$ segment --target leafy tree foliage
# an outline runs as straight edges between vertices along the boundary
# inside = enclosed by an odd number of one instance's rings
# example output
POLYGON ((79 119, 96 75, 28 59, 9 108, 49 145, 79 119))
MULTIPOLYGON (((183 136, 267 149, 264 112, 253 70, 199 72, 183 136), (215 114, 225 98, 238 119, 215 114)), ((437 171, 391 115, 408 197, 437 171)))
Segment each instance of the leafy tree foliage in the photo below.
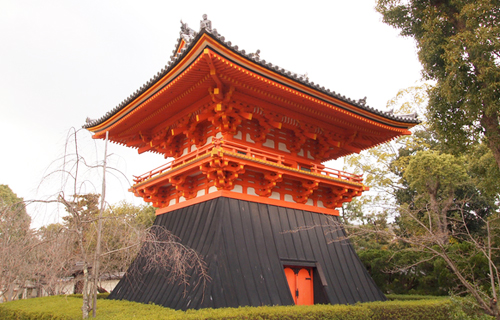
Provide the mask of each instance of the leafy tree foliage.
POLYGON ((413 37, 417 43, 419 58, 423 66, 423 72, 426 77, 437 81, 436 85, 430 89, 429 120, 434 128, 442 137, 443 141, 449 147, 462 150, 472 144, 480 142, 484 136, 498 167, 500 166, 500 3, 496 0, 378 0, 377 9, 383 16, 384 22, 401 30, 401 35, 413 37))
POLYGON ((105 211, 103 217, 103 227, 102 246, 104 254, 100 256, 103 271, 113 273, 126 271, 129 266, 138 253, 146 231, 152 226, 155 218, 155 208, 149 205, 143 205, 137 206, 124 201, 112 206, 105 211))
MULTIPOLYGON (((101 265, 103 272, 124 272, 138 253, 141 242, 147 229, 151 227, 155 218, 155 211, 152 206, 144 205, 137 206, 123 201, 106 209, 103 215, 103 226, 101 244, 103 251, 101 265)), ((96 250, 97 226, 99 211, 99 194, 85 194, 75 196, 73 201, 68 203, 67 210, 73 212, 63 218, 64 222, 62 225, 56 224, 44 228, 44 236, 50 237, 62 227, 67 238, 72 245, 70 249, 71 253, 68 258, 73 266, 87 259, 92 260, 90 253, 96 250)))
POLYGON ((31 220, 26 211, 23 199, 18 197, 7 185, 0 185, 0 293, 4 300, 9 301, 15 297, 17 287, 29 278, 29 269, 23 267, 27 261, 32 261, 33 256, 31 254, 27 255, 23 253, 29 253, 34 239, 33 233, 29 229, 31 220))
MULTIPOLYGON (((500 250, 498 246, 500 217, 498 212, 500 171, 489 148, 480 142, 470 146, 468 154, 451 154, 443 143, 441 135, 428 126, 424 115, 423 124, 415 128, 414 135, 404 137, 347 159, 347 163, 365 172, 367 184, 379 194, 364 196, 348 205, 345 209, 344 219, 355 218, 361 225, 354 223, 346 225, 363 261, 380 287, 389 292, 404 292, 442 294, 452 291, 470 294, 485 313, 500 318, 500 312, 496 303, 500 282, 498 266, 500 262, 500 250), (394 224, 381 223, 373 217, 381 219, 386 216, 394 217, 394 224), (372 219, 359 218, 363 213, 372 219)), ((418 96, 423 87, 405 90, 403 95, 418 96)), ((417 101, 408 96, 407 101, 417 101)))
POLYGON ((8 185, 0 185, 0 236, 7 235, 10 237, 17 235, 21 236, 22 234, 26 233, 29 228, 31 221, 31 217, 27 214, 23 198, 19 198, 9 187, 8 185))
MULTIPOLYGON (((498 194, 493 191, 497 188, 487 183, 483 185, 475 183, 480 180, 482 170, 478 170, 478 156, 482 152, 474 152, 468 155, 458 156, 426 148, 428 144, 411 153, 403 146, 392 157, 392 171, 386 171, 387 176, 396 177, 395 189, 391 194, 396 195, 392 210, 395 220, 394 224, 375 223, 359 226, 347 226, 356 243, 360 257, 372 274, 378 285, 386 291, 398 293, 408 292, 424 294, 444 294, 450 291, 467 292, 475 297, 478 304, 488 315, 500 316, 496 302, 496 298, 500 281, 497 267, 500 263, 499 241, 500 235, 498 205, 498 194)), ((361 206, 355 207, 356 211, 367 212, 370 217, 378 211, 378 217, 384 217, 377 203, 366 202, 361 206)), ((499 169, 493 164, 492 176, 485 179, 499 179, 499 169)), ((373 181, 382 181, 386 179, 372 176, 373 181)))
POLYGON ((449 293, 449 288, 454 287, 456 283, 455 278, 442 259, 429 259, 431 255, 424 255, 420 252, 406 250, 401 250, 395 246, 391 246, 386 249, 369 249, 357 251, 360 257, 380 289, 387 293, 403 294, 446 295, 449 293), (430 260, 415 265, 415 261, 427 260, 426 258, 430 260))

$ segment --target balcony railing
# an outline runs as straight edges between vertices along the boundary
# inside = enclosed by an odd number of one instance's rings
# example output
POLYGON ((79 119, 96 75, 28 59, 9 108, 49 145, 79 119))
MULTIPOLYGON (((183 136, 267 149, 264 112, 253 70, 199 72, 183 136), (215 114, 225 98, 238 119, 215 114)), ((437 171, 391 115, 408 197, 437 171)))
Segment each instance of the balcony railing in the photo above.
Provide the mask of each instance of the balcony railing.
POLYGON ((139 176, 134 176, 134 181, 136 184, 147 180, 186 163, 211 152, 215 148, 219 148, 224 151, 269 162, 270 162, 307 172, 319 174, 334 178, 340 179, 351 182, 362 183, 362 175, 358 175, 335 169, 326 167, 320 164, 307 164, 293 160, 288 159, 284 156, 242 144, 232 141, 225 141, 215 138, 212 142, 202 147, 143 174, 139 176))

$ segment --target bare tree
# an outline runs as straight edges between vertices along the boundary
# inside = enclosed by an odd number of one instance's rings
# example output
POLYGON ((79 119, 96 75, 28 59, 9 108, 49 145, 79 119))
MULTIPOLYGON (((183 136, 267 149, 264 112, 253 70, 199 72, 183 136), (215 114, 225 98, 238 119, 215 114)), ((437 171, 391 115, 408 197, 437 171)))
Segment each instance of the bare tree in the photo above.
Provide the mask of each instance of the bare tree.
MULTIPOLYGON (((72 129, 66 143, 64 155, 54 163, 58 166, 45 176, 43 183, 55 178, 60 179, 60 188, 51 198, 41 202, 56 202, 62 205, 69 215, 63 218, 65 221, 62 226, 65 232, 60 233, 70 238, 67 243, 70 253, 67 257, 68 264, 81 263, 83 275, 83 288, 82 317, 87 318, 91 309, 95 317, 96 295, 99 287, 98 280, 102 270, 109 270, 116 266, 120 263, 108 257, 123 257, 120 252, 128 252, 129 262, 142 245, 141 253, 149 260, 146 268, 162 270, 169 269, 177 280, 186 283, 188 276, 188 271, 193 268, 203 275, 202 279, 208 279, 205 264, 202 257, 193 250, 183 245, 167 230, 159 231, 158 226, 148 229, 139 225, 130 223, 125 216, 113 215, 113 208, 107 205, 104 198, 100 198, 100 209, 99 202, 100 195, 92 192, 98 181, 102 182, 102 191, 104 195, 106 182, 102 177, 109 171, 123 175, 120 171, 106 165, 107 151, 102 164, 100 160, 92 164, 79 152, 79 145, 78 130, 72 129), (116 243, 116 230, 111 230, 106 224, 130 231, 125 241, 116 243), (99 177, 95 170, 103 170, 104 175, 99 177), (108 234, 101 233, 101 230, 107 230, 108 234)), ((122 264, 119 268, 126 269, 122 264)), ((58 261, 58 265, 65 264, 58 261)))
POLYGON ((72 256, 72 250, 73 236, 68 233, 68 229, 60 224, 53 224, 41 228, 35 231, 37 242, 32 250, 35 258, 30 267, 33 271, 32 277, 36 290, 36 296, 64 294, 72 293, 68 288, 66 280, 73 267, 72 261, 68 258, 72 256))
POLYGON ((179 239, 163 226, 153 225, 144 234, 143 244, 137 256, 138 259, 142 259, 143 263, 142 269, 133 269, 128 271, 132 273, 137 273, 153 271, 168 273, 167 281, 176 281, 185 288, 189 285, 190 275, 190 270, 193 270, 198 276, 198 281, 195 285, 201 285, 205 288, 207 282, 211 280, 207 272, 207 267, 205 262, 198 252, 182 244, 179 239))

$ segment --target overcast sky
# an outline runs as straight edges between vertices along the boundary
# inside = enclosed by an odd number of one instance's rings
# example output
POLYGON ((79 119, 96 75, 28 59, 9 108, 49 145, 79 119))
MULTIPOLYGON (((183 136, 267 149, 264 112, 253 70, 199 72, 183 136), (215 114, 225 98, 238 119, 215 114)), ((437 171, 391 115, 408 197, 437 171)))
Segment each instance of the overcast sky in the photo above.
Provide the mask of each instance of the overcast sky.
MULTIPOLYGON (((198 32, 202 15, 206 13, 214 28, 228 40, 250 53, 260 49, 262 59, 299 74, 308 73, 310 81, 353 99, 367 98, 367 105, 385 111, 387 102, 400 90, 415 84, 422 77, 413 40, 399 36, 396 30, 382 23, 373 0, 281 1, 104 1, 0 0, 0 184, 8 184, 24 200, 45 198, 55 190, 60 180, 52 180, 36 190, 52 162, 63 154, 69 128, 81 128, 87 118, 99 118, 125 99, 166 65, 179 38, 181 19, 198 32)), ((141 154, 118 145, 109 145, 112 165, 122 170, 129 180, 166 162, 160 155, 141 154)), ((127 192, 127 181, 109 178, 108 199, 112 204, 124 199, 140 204, 142 200, 127 192)), ((34 227, 56 221, 64 212, 32 205, 27 211, 35 218, 34 227)), ((90 160, 102 157, 103 142, 94 143, 89 133, 83 132, 80 136, 83 155, 90 160)), ((99 185, 94 192, 100 192, 99 185)))

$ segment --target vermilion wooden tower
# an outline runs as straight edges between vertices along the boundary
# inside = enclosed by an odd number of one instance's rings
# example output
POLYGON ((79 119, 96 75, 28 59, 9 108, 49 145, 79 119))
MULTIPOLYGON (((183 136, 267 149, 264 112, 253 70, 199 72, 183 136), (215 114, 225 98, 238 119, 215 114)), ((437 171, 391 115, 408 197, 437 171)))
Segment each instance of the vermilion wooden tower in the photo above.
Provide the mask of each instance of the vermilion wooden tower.
MULTIPOLYGON (((325 234, 323 229, 304 227, 323 225, 338 219, 338 208, 367 189, 360 176, 324 167, 323 162, 360 151, 409 133, 408 129, 418 123, 414 116, 396 116, 371 109, 361 100, 356 102, 311 83, 308 79, 261 60, 258 54, 246 54, 219 35, 205 15, 198 33, 183 24, 178 42, 170 63, 152 79, 117 107, 100 119, 89 123, 85 127, 94 133, 94 138, 104 138, 107 131, 111 141, 146 152, 155 152, 174 159, 165 165, 135 178, 131 191, 157 208, 156 224, 165 226, 183 242, 204 256, 212 280, 205 289, 195 286, 184 288, 164 280, 165 275, 149 272, 122 280, 110 297, 160 304, 177 309, 250 305, 275 305, 325 303, 351 303, 386 299, 365 271, 349 242, 339 240, 345 235, 341 229, 325 234), (285 231, 305 229, 295 233, 285 231)), ((193 274, 191 279, 195 284, 197 275, 193 274)), ((133 263, 142 264, 141 258, 133 263)))

